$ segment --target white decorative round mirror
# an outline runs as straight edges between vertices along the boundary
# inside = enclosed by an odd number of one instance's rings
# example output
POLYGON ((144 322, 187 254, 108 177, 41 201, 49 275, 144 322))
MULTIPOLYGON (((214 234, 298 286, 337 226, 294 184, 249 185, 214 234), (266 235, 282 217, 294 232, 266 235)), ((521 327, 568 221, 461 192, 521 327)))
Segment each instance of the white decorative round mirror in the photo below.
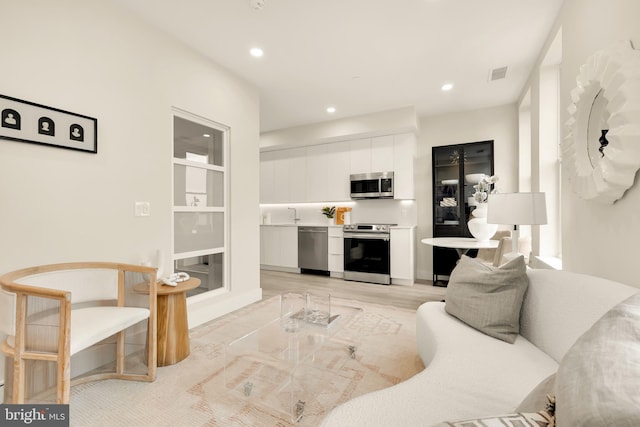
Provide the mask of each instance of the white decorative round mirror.
POLYGON ((582 198, 607 203, 612 203, 621 198, 626 190, 633 185, 636 172, 640 167, 640 51, 634 49, 630 42, 622 42, 607 50, 595 52, 581 68, 577 80, 577 86, 571 93, 573 104, 568 108, 571 116, 567 123, 570 132, 562 144, 564 163, 574 189, 582 198))

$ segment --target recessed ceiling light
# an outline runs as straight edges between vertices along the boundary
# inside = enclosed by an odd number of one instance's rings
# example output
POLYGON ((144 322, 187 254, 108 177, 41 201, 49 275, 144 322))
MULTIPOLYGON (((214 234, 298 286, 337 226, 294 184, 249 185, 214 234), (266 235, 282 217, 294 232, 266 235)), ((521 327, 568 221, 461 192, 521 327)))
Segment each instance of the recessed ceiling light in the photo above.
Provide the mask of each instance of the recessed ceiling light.
POLYGON ((336 109, 335 107, 331 106, 332 107, 327 107, 326 111, 328 112, 326 113, 331 113, 329 114, 335 113, 336 109))
POLYGON ((202 135, 204 136, 203 137, 207 138, 211 136, 211 135, 206 133, 202 135))
POLYGON ((442 91, 449 91, 454 88, 452 87, 455 86, 451 83, 445 83, 447 84, 443 84, 441 88, 442 91))
POLYGON ((250 54, 255 57, 261 57, 264 55, 264 51, 260 48, 256 47, 250 49, 250 54))

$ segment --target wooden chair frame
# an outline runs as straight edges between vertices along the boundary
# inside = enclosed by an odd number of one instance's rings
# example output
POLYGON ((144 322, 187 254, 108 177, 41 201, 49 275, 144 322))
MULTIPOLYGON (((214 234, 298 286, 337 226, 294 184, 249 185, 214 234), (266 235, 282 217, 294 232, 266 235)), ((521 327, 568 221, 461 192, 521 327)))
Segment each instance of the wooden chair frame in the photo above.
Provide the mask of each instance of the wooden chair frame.
POLYGON ((100 262, 77 262, 31 267, 8 273, 0 277, 0 288, 16 296, 16 312, 14 345, 10 346, 6 341, 2 345, 2 352, 13 359, 13 381, 11 403, 22 404, 25 398, 25 360, 56 362, 56 403, 68 404, 70 399, 70 389, 72 382, 70 377, 72 292, 62 290, 26 285, 15 282, 22 278, 43 273, 70 270, 95 269, 109 269, 118 271, 117 307, 125 307, 125 272, 139 273, 148 275, 149 285, 149 316, 147 324, 147 351, 146 360, 147 370, 146 374, 129 374, 124 372, 125 350, 125 329, 117 332, 116 351, 116 370, 111 373, 101 373, 85 376, 72 384, 103 379, 117 379, 147 381, 155 381, 157 361, 157 322, 156 318, 157 292, 157 268, 120 263, 100 262), (56 300, 60 303, 57 353, 29 351, 25 348, 25 343, 27 324, 27 297, 38 297, 56 300))

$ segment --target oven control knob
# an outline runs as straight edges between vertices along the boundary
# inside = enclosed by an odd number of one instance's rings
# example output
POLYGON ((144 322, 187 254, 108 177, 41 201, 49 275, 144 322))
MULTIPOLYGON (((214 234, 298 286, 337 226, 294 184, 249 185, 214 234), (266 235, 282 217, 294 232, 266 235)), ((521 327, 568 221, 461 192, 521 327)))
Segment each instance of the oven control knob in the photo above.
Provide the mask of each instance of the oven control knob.
POLYGON ((386 231, 386 226, 382 225, 384 226, 380 226, 380 230, 385 231, 386 231))

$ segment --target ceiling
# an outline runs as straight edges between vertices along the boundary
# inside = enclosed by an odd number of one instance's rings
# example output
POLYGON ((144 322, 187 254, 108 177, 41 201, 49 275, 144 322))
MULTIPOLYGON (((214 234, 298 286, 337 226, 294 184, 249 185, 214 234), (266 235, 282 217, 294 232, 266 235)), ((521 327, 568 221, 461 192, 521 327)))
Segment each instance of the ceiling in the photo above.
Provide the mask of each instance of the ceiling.
POLYGON ((517 101, 558 13, 562 0, 169 0, 116 0, 150 22, 253 84, 260 92, 260 128, 262 132, 410 106, 414 106, 419 116, 498 106, 517 101), (493 80, 489 79, 492 69, 508 67, 505 79, 493 80), (265 50, 262 58, 251 57, 248 50, 255 46, 265 50), (447 92, 441 91, 441 86, 449 81, 455 87, 447 92), (327 106, 335 106, 336 112, 330 115, 326 112, 327 106))

